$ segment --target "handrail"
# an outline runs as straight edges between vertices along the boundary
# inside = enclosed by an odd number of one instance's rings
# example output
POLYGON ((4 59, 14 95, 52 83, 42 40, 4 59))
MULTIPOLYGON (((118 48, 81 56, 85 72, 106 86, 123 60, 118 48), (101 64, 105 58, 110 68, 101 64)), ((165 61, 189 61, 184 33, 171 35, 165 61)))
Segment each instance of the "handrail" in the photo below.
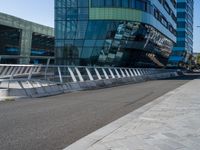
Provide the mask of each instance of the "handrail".
MULTIPOLYGON (((107 67, 103 66, 82 66, 68 65, 49 65, 35 64, 37 65, 33 64, 34 65, 30 64, 32 65, 28 64, 0 64, 0 68, 2 66, 9 66, 20 67, 24 67, 22 66, 27 67, 31 67, 38 66, 47 67, 45 66, 52 67, 62 67, 60 68, 67 67, 74 67, 81 68, 85 67, 90 68, 114 68, 129 69, 133 69, 129 67, 117 67, 105 66, 107 67)), ((159 70, 157 69, 162 70, 164 69, 162 68, 133 68, 136 69, 154 69, 159 70)), ((169 70, 175 70, 173 69, 166 69, 169 70)), ((165 68, 164 70, 166 70, 165 68)))
POLYGON ((56 65, 36 65, 6 64, 0 64, 0 83, 4 80, 19 80, 23 79, 28 81, 31 80, 42 80, 51 81, 56 83, 77 82, 81 82, 97 80, 102 80, 111 79, 132 77, 139 76, 143 76, 162 73, 167 72, 174 72, 177 70, 171 69, 166 69, 144 68, 136 68, 112 67, 90 66, 78 66, 56 65))

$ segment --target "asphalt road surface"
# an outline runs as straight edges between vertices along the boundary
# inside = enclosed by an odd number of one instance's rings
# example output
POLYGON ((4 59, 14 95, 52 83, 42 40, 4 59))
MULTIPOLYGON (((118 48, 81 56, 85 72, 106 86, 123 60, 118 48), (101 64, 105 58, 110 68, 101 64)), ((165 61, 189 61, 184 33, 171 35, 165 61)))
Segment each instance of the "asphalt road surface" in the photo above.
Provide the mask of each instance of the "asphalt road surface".
POLYGON ((31 99, 9 102, 0 102, 0 150, 53 150, 62 149, 84 136, 96 130, 134 110, 151 101, 176 88, 197 77, 196 75, 190 75, 171 79, 152 81, 116 87, 90 91, 86 91, 67 94, 55 96, 36 99, 31 99))

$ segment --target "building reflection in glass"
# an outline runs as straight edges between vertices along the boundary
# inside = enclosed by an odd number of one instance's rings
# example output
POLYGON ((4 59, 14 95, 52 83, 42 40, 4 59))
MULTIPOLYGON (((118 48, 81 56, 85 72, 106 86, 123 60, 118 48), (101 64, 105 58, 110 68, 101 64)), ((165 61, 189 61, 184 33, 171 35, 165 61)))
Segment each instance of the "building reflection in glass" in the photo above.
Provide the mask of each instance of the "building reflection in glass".
POLYGON ((57 61, 62 64, 81 65, 121 66, 130 67, 136 66, 139 67, 145 67, 149 66, 154 67, 158 66, 163 67, 167 62, 169 56, 171 52, 173 46, 173 42, 171 41, 155 29, 147 24, 125 21, 121 22, 117 21, 89 21, 76 24, 75 22, 70 22, 70 28, 67 28, 66 33, 69 40, 65 40, 64 42, 61 42, 64 48, 58 49, 58 56, 61 55, 57 61), (82 26, 82 32, 79 32, 79 26, 82 26))

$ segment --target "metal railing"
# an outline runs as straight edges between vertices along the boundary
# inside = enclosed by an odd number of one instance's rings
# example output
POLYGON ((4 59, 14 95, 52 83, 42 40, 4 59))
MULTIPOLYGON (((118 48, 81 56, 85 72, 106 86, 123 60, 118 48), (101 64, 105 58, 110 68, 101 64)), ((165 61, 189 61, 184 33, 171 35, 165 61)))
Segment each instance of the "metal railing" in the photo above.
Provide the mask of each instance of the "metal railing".
POLYGON ((107 67, 100 67, 78 66, 68 66, 46 65, 22 65, 0 64, 0 79, 3 80, 41 80, 50 81, 56 83, 78 82, 90 81, 108 79, 122 78, 140 76, 149 75, 168 72, 174 72, 175 70, 160 69, 148 68, 129 68, 107 67))
POLYGON ((15 77, 24 77, 29 76, 30 79, 31 77, 31 76, 35 74, 39 74, 41 71, 42 66, 40 65, 9 65, 11 64, 7 65, 4 65, 0 64, 0 79, 6 79, 8 78, 13 79, 15 77))

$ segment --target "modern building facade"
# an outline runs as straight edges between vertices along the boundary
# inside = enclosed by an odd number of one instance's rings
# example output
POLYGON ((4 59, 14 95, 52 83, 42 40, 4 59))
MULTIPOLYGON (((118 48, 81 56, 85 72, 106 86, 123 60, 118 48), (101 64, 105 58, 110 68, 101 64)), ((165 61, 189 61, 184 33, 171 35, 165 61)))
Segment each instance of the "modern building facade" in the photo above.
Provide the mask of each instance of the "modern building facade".
POLYGON ((56 64, 79 65, 90 65, 132 67, 164 67, 167 63, 169 57, 176 40, 176 0, 55 0, 55 12, 56 60, 56 64))
POLYGON ((194 1, 192 0, 177 0, 177 43, 174 48, 173 51, 173 52, 169 60, 169 66, 174 67, 185 67, 189 66, 192 60, 193 46, 193 15, 194 1))
POLYGON ((38 64, 45 64, 49 58, 54 59, 54 32, 53 28, 41 25, 31 22, 12 16, 2 13, 0 13, 0 63, 15 64, 19 63, 20 64, 27 64, 31 63, 38 64))

